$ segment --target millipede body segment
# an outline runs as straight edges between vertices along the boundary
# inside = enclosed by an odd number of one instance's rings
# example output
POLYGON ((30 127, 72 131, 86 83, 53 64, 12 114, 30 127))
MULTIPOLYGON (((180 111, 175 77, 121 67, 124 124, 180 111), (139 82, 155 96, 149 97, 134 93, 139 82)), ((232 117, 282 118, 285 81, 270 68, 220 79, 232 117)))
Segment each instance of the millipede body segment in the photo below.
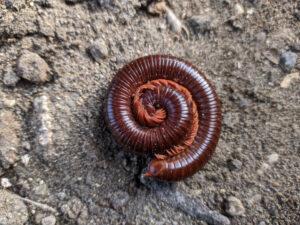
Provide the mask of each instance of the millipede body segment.
POLYGON ((149 155, 153 157, 147 168, 146 176, 168 181, 177 181, 193 175, 209 160, 216 147, 221 132, 221 109, 219 100, 215 90, 202 72, 189 63, 173 56, 159 55, 152 55, 137 59, 124 66, 114 77, 108 93, 107 106, 107 121, 113 135, 119 144, 129 151, 149 155))

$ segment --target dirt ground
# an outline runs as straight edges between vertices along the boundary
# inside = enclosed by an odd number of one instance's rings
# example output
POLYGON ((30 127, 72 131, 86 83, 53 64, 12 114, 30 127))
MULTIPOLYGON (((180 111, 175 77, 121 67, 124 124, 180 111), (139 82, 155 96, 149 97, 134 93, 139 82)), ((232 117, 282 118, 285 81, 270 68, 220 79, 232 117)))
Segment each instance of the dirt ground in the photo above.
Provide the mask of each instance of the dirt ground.
POLYGON ((300 56, 300 2, 295 0, 170 0, 167 6, 181 22, 183 31, 178 33, 166 13, 154 15, 148 6, 150 2, 142 0, 81 0, 0 0, 0 225, 39 224, 45 225, 64 224, 92 225, 97 224, 162 224, 217 224, 298 225, 300 220, 300 94, 299 90, 300 56), (129 61, 148 54, 170 54, 187 60, 203 70, 215 86, 222 102, 223 120, 222 133, 216 152, 205 168, 192 177, 176 184, 149 184, 140 179, 141 170, 146 166, 146 159, 124 152, 114 141, 104 121, 103 109, 108 86, 116 71, 129 61))

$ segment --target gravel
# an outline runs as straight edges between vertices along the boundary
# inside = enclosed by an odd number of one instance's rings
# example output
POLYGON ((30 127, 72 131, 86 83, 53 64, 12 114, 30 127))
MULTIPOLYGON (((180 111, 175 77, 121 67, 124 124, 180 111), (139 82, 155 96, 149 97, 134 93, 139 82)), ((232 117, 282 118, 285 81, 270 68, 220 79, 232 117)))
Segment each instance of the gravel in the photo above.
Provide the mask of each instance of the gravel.
POLYGON ((296 53, 289 51, 282 53, 280 57, 280 62, 279 62, 281 66, 284 70, 288 72, 292 70, 295 66, 297 62, 297 59, 298 57, 296 53))
POLYGON ((109 53, 109 50, 104 40, 100 38, 98 38, 89 46, 88 51, 89 52, 91 56, 96 62, 101 63, 102 60, 108 57, 109 53))
POLYGON ((88 212, 87 207, 76 197, 71 198, 66 204, 62 205, 61 209, 64 214, 70 219, 78 221, 77 222, 77 224, 82 225, 86 224, 88 217, 88 212))
POLYGON ((12 185, 8 178, 1 178, 1 186, 4 188, 8 188, 12 186, 12 185))
POLYGON ((236 159, 231 159, 233 160, 229 160, 228 163, 228 168, 232 171, 237 171, 241 170, 243 165, 241 161, 236 159))
POLYGON ((109 198, 110 203, 114 209, 119 210, 117 209, 121 209, 121 208, 126 206, 130 198, 130 197, 127 192, 122 191, 118 191, 118 192, 113 193, 109 198))
POLYGON ((48 215, 50 216, 47 216, 43 218, 42 217, 41 224, 42 225, 55 225, 56 223, 56 217, 52 215, 48 215))
POLYGON ((19 76, 33 83, 40 84, 50 80, 51 76, 50 75, 50 69, 48 65, 43 58, 41 58, 38 54, 25 50, 22 54, 18 60, 17 65, 17 72, 19 76))
POLYGON ((202 34, 202 35, 210 32, 216 29, 218 22, 214 15, 211 14, 213 13, 206 13, 208 14, 192 16, 188 21, 189 24, 194 34, 198 36, 202 34))
POLYGON ((7 225, 24 225, 27 221, 29 217, 27 208, 23 201, 19 200, 16 195, 4 190, 0 190, 0 224, 7 225))
POLYGON ((1 162, 3 168, 8 168, 13 165, 17 162, 19 158, 18 153, 18 149, 20 144, 20 142, 18 135, 19 131, 20 133, 21 126, 20 124, 13 113, 9 111, 0 111, 0 164, 1 162))
POLYGON ((228 215, 233 216, 243 216, 245 213, 245 209, 240 199, 237 198, 233 196, 229 196, 226 200, 226 206, 225 210, 228 215))
POLYGON ((20 78, 11 68, 7 70, 4 75, 3 79, 3 83, 7 86, 12 87, 16 86, 17 82, 21 79, 20 78))

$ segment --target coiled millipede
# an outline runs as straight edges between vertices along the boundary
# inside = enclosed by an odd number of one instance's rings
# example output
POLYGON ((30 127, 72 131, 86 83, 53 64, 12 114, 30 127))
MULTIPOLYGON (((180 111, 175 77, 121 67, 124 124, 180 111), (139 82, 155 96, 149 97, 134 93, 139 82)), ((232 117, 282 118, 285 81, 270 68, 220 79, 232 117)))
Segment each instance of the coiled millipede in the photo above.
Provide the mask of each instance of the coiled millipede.
POLYGON ((202 72, 189 63, 176 57, 164 55, 151 55, 134 60, 119 70, 113 79, 109 90, 106 109, 108 125, 115 139, 126 149, 134 152, 154 156, 148 166, 145 176, 168 181, 177 181, 193 175, 209 160, 216 147, 221 132, 221 108, 219 99, 213 87, 202 72))

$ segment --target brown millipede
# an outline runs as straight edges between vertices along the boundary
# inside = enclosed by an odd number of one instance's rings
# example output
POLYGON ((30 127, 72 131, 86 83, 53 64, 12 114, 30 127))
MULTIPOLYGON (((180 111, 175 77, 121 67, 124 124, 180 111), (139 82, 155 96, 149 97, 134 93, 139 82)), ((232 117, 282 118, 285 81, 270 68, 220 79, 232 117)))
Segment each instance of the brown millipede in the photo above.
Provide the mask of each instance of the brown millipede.
POLYGON ((133 152, 152 155, 153 159, 149 164, 145 176, 153 177, 161 180, 176 181, 189 177, 199 170, 210 158, 216 147, 221 132, 221 108, 219 99, 213 87, 202 72, 189 63, 176 57, 164 55, 151 55, 134 60, 119 70, 113 79, 108 93, 107 104, 107 121, 113 136, 126 149, 133 152))

